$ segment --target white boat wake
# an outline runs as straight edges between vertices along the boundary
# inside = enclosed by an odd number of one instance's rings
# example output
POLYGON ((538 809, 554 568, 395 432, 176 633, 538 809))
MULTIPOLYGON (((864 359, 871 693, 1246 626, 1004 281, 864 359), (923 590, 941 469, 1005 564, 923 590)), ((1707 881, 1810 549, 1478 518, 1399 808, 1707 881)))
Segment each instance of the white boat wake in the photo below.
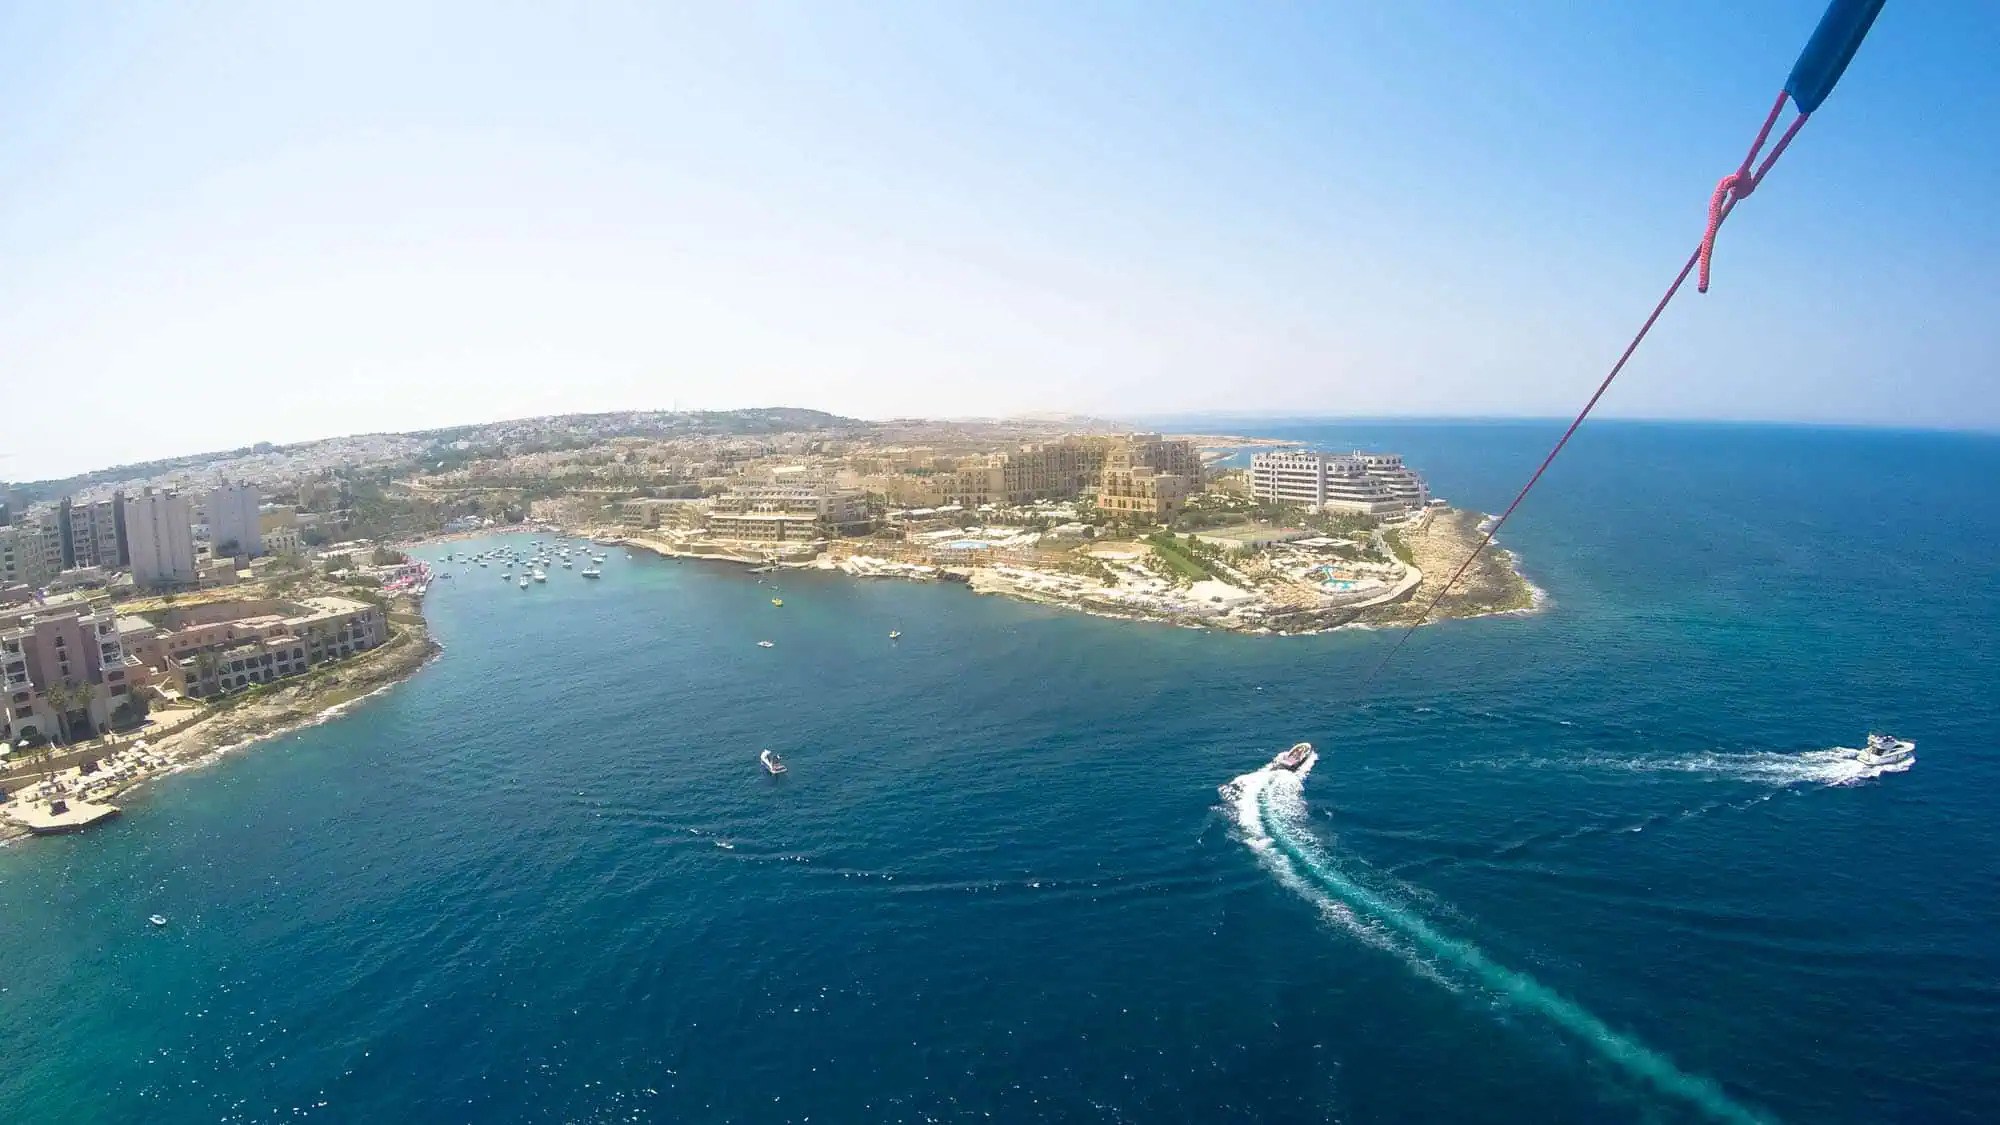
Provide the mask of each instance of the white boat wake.
POLYGON ((1795 752, 1709 752, 1676 758, 1622 761, 1620 766, 1638 772, 1683 773, 1703 774, 1738 781, 1785 787, 1797 785, 1851 786, 1889 774, 1907 772, 1916 762, 1915 754, 1889 762, 1871 762, 1864 759, 1861 749, 1834 746, 1823 750, 1795 752))
POLYGON ((1307 827, 1307 812, 1302 793, 1302 782, 1318 755, 1297 773, 1268 767, 1238 777, 1219 788, 1226 810, 1235 822, 1238 836, 1283 885, 1316 907, 1323 918, 1368 944, 1393 953, 1421 975, 1455 991, 1471 986, 1514 1008, 1541 1017, 1632 1078, 1732 1125, 1760 1125, 1772 1119, 1735 1101, 1712 1080, 1682 1071, 1663 1055, 1606 1025, 1602 1020, 1530 976, 1497 963, 1472 943, 1442 933, 1404 901, 1410 896, 1385 893, 1363 884, 1345 871, 1307 827))

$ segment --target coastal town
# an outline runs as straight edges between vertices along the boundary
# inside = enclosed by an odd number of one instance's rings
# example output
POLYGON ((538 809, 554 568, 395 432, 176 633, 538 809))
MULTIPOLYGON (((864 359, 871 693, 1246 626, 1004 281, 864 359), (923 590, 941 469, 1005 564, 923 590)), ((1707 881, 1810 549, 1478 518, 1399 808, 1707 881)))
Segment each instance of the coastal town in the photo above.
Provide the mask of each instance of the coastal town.
POLYGON ((1105 616, 1249 633, 1288 634, 1411 623, 1435 599, 1440 618, 1530 611, 1537 597, 1505 550, 1490 551, 1439 600, 1437 588, 1479 541, 1484 516, 1450 507, 1393 451, 1325 451, 1234 435, 1161 435, 1089 419, 864 422, 800 410, 574 416, 248 450, 104 471, 83 478, 0 487, 0 730, 0 834, 67 832, 118 814, 109 799, 138 782, 242 741, 297 725, 407 676, 437 651, 421 612, 433 572, 404 549, 421 540, 533 528, 659 554, 762 567, 813 567, 869 578, 962 582, 974 590, 1105 616))

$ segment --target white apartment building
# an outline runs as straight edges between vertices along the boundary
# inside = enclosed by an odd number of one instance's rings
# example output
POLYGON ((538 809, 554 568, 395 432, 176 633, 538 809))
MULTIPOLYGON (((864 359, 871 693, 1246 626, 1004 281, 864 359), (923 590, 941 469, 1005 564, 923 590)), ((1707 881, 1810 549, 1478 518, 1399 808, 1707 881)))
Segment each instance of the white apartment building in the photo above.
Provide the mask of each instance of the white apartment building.
POLYGON ((126 524, 134 581, 141 586, 195 583, 197 578, 192 511, 187 499, 173 492, 147 488, 143 494, 126 498, 126 524))
POLYGON ((263 553, 259 511, 261 498, 253 487, 242 484, 226 484, 208 492, 203 503, 211 547, 220 548, 235 543, 233 554, 237 556, 253 556, 263 553))
POLYGON ((1332 454, 1302 450, 1259 454, 1252 456, 1251 477, 1252 495, 1261 500, 1329 510, 1381 515, 1419 509, 1430 501, 1428 489, 1420 476, 1405 466, 1400 456, 1392 454, 1332 454))

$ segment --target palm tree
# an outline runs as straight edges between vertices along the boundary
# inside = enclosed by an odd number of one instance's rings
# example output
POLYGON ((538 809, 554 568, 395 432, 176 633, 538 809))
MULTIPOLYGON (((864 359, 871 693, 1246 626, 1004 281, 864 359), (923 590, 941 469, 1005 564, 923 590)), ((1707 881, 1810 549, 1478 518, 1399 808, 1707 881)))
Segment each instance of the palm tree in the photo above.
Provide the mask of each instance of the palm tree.
POLYGON ((221 664, 214 652, 205 650, 197 653, 194 660, 197 683, 204 685, 214 677, 221 664))
POLYGON ((95 687, 87 682, 64 682, 46 689, 43 694, 50 704, 56 708, 59 729, 64 744, 74 744, 70 717, 71 711, 87 709, 95 697, 95 687))

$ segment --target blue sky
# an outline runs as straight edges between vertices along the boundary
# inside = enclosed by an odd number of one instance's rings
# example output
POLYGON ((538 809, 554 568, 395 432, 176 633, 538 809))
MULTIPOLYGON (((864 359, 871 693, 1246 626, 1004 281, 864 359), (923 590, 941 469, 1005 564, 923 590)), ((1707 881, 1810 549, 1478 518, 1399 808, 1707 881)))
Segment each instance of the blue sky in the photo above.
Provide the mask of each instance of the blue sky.
MULTIPOLYGON (((23 479, 198 449, 575 410, 792 404, 874 417, 1066 410, 1111 414, 1552 415, 1574 410, 1698 238, 1710 189, 1735 165, 1819 14, 1819 3, 1166 5, 1158 4, 654 5, 53 5, 0 2, 0 387, 15 408, 0 475, 23 479)), ((1714 292, 1684 295, 1603 409, 1615 415, 1998 427, 2000 200, 2000 4, 1891 1, 1840 87, 1721 239, 1714 292)))

